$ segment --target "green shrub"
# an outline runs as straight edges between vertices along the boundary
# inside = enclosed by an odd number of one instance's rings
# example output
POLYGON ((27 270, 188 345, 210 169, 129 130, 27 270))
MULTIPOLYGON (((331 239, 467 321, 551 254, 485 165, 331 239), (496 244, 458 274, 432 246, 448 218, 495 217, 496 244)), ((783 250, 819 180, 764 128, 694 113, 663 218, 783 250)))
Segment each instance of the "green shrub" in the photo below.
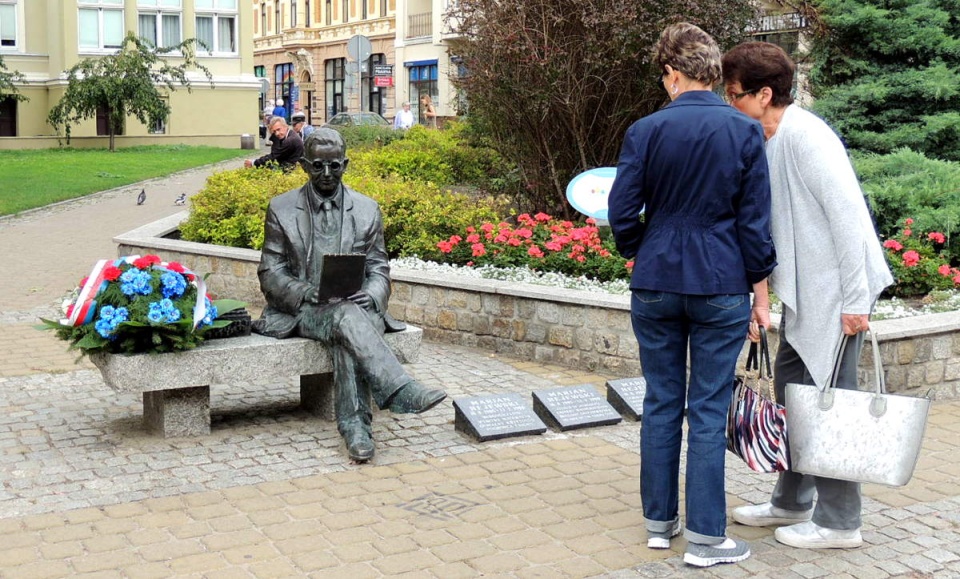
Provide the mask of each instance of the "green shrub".
POLYGON ((234 247, 261 249, 263 242, 263 233, 265 215, 270 199, 281 193, 302 186, 307 180, 305 173, 298 167, 293 171, 287 173, 265 168, 248 169, 244 168, 217 173, 209 177, 203 190, 190 199, 190 216, 180 227, 181 236, 184 240, 234 247))
POLYGON ((914 220, 914 230, 942 232, 946 238, 946 256, 955 265, 960 265, 960 238, 957 234, 960 229, 960 163, 933 159, 907 149, 900 149, 893 153, 885 155, 854 153, 854 161, 864 190, 870 200, 881 238, 890 239, 896 236, 901 222, 907 216, 914 220))
POLYGON ((926 232, 913 228, 915 221, 906 217, 903 221, 903 228, 895 235, 883 243, 886 255, 896 280, 896 284, 887 290, 890 294, 899 297, 927 296, 931 291, 954 289, 960 285, 960 269, 951 266, 944 250, 946 240, 942 233, 934 231, 926 232))
POLYGON ((380 126, 365 125, 361 126, 344 126, 335 128, 343 137, 348 149, 349 154, 356 150, 382 146, 404 138, 403 131, 396 131, 390 126, 380 126))

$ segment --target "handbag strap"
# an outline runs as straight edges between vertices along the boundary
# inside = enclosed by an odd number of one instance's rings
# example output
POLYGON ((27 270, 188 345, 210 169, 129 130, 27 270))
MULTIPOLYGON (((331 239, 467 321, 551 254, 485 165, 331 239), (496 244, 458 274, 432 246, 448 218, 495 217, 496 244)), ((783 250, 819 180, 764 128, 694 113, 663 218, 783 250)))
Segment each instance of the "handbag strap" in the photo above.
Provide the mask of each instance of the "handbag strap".
MULTIPOLYGON (((874 378, 875 394, 881 394, 886 393, 885 379, 880 354, 879 344, 875 334, 872 330, 866 330, 870 338, 872 346, 874 366, 874 378)), ((850 337, 843 334, 834 363, 834 367, 831 380, 827 388, 835 388, 839 375, 840 367, 844 352, 850 337)))

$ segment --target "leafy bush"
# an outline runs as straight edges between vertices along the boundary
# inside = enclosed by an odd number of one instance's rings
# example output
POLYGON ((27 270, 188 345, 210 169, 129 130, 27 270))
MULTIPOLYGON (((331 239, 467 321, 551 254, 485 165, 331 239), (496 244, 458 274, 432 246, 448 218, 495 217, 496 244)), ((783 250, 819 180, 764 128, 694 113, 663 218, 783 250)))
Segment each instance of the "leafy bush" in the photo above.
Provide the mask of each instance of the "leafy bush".
POLYGON ((923 296, 934 290, 954 289, 960 285, 960 269, 951 266, 944 250, 945 237, 942 233, 934 231, 927 233, 912 229, 915 220, 907 217, 903 222, 903 228, 898 234, 883 243, 888 261, 896 279, 896 285, 889 290, 891 294, 901 297, 923 296))
POLYGON ((496 224, 487 220, 477 227, 469 226, 461 231, 462 235, 455 235, 436 243, 436 250, 427 255, 434 261, 458 265, 510 267, 524 266, 536 271, 548 271, 606 281, 629 278, 631 263, 618 255, 611 240, 603 241, 592 217, 579 227, 570 221, 558 220, 542 212, 532 216, 525 214, 518 216, 516 227, 504 221, 496 224))
POLYGON ((386 145, 394 141, 405 138, 403 132, 394 130, 391 126, 380 126, 365 125, 361 126, 341 126, 335 128, 343 137, 349 151, 386 145))
POLYGON ((900 149, 893 153, 885 155, 864 153, 854 154, 854 161, 864 190, 870 201, 881 237, 889 239, 897 235, 901 220, 906 216, 913 217, 915 230, 942 232, 946 238, 946 253, 953 265, 960 265, 960 238, 956 235, 960 226, 960 163, 932 159, 908 149, 900 149))
POLYGON ((258 249, 262 248, 265 216, 270 199, 279 194, 302 186, 307 180, 305 173, 298 167, 289 173, 263 168, 229 170, 215 174, 209 177, 203 190, 190 199, 190 217, 181 225, 180 232, 184 240, 235 247, 258 249))

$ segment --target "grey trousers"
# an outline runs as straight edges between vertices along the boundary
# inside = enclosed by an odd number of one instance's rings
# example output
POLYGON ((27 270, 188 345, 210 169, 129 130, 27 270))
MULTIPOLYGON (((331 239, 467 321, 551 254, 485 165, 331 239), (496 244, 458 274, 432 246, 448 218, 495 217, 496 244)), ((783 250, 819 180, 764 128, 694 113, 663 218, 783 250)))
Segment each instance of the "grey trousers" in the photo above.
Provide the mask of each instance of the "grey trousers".
MULTIPOLYGON (((818 500, 811 520, 819 526, 837 530, 853 530, 861 527, 861 491, 859 483, 797 473, 788 470, 780 474, 772 495, 771 503, 776 507, 787 510, 802 511, 812 508, 815 491, 818 500)), ((785 400, 786 383, 815 384, 801 358, 788 342, 785 324, 780 324, 780 342, 774 369, 774 383, 778 400, 785 400)), ((857 367, 865 336, 861 333, 849 340, 840 367, 837 388, 857 389, 857 367)))

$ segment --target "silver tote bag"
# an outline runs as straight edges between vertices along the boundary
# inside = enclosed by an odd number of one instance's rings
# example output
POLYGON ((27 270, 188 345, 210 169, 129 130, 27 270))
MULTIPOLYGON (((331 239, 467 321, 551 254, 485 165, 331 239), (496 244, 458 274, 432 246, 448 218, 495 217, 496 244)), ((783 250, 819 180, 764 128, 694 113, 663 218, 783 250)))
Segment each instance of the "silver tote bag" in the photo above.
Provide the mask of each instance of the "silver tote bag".
POLYGON ((887 394, 878 343, 874 334, 870 332, 875 370, 875 388, 873 392, 839 389, 835 388, 840 362, 848 339, 842 339, 830 384, 821 392, 816 386, 791 383, 786 384, 787 425, 792 471, 842 480, 897 486, 904 486, 911 478, 917 463, 931 403, 931 399, 887 394))

